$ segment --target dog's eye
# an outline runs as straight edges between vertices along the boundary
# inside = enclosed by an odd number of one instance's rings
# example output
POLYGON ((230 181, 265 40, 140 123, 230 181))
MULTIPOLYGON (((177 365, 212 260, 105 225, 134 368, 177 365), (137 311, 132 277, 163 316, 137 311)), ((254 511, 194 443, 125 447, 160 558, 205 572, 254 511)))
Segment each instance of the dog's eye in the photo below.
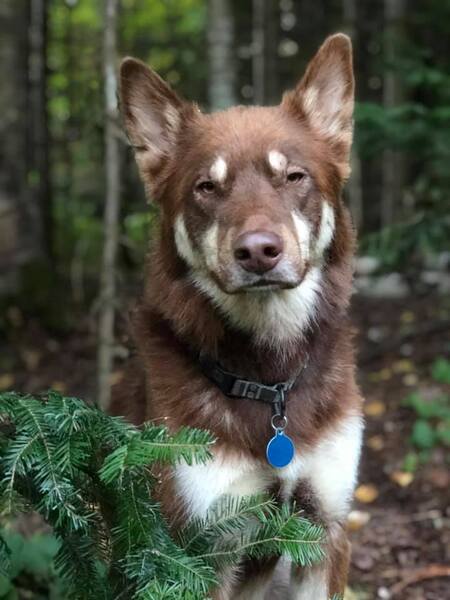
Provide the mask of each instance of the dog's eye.
POLYGON ((213 181, 209 180, 204 180, 206 181, 203 181, 198 184, 196 189, 201 192, 206 194, 210 194, 214 192, 216 189, 216 187, 213 181))
POLYGON ((290 183, 298 183, 304 178, 305 174, 301 171, 293 171, 287 174, 287 181, 290 183))

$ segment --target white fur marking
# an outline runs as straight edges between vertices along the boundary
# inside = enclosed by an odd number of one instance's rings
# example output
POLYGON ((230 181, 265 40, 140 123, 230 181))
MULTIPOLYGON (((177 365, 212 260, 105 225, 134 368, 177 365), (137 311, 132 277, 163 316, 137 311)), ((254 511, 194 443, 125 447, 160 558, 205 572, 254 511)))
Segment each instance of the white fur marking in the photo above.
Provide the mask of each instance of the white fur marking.
POLYGON ((255 336, 258 342, 279 345, 282 353, 282 344, 288 341, 302 336, 314 318, 320 293, 321 272, 319 268, 314 267, 308 271, 303 281, 297 287, 290 289, 254 293, 228 294, 224 292, 209 278, 204 276, 200 273, 193 275, 193 281, 231 321, 237 328, 252 332, 255 336))
POLYGON ((216 272, 219 268, 219 257, 218 236, 219 228, 217 223, 213 223, 213 224, 206 232, 203 238, 203 254, 205 258, 206 263, 209 269, 216 272))
POLYGON ((360 416, 352 416, 340 424, 338 429, 327 436, 310 452, 298 457, 302 464, 300 468, 301 477, 308 480, 317 496, 323 510, 329 519, 341 520, 346 518, 356 482, 362 437, 363 423, 360 416))
POLYGON ((219 156, 212 165, 210 169, 210 177, 217 182, 222 183, 225 181, 227 174, 227 164, 225 160, 220 156, 219 156))
POLYGON ((225 494, 230 494, 239 496, 250 495, 262 492, 273 482, 274 476, 267 467, 258 462, 240 457, 232 459, 220 455, 204 465, 194 465, 190 466, 183 463, 174 468, 175 482, 178 492, 184 500, 190 517, 204 517, 207 511, 215 501, 225 494))
POLYGON ((198 267, 200 263, 197 255, 191 243, 185 224, 184 219, 182 214, 178 214, 175 220, 174 227, 174 238, 178 253, 187 263, 190 267, 198 267))
POLYGON ((178 465, 174 468, 175 484, 179 494, 184 500, 190 516, 203 517, 212 504, 225 494, 241 496, 254 494, 266 490, 277 479, 281 480, 283 500, 289 500, 299 480, 304 480, 310 483, 328 519, 333 520, 342 520, 346 518, 355 485, 361 445, 363 424, 360 416, 352 415, 339 424, 337 429, 332 432, 309 451, 303 449, 297 452, 295 459, 290 465, 282 469, 274 469, 264 463, 237 456, 231 457, 218 453, 213 460, 205 464, 191 466, 184 463, 178 465))
POLYGON ((323 510, 329 519, 342 519, 346 517, 355 486, 362 438, 363 423, 360 416, 351 416, 338 425, 338 429, 332 432, 309 451, 298 452, 291 464, 284 468, 279 470, 279 476, 283 483, 281 491, 284 500, 288 500, 300 479, 308 481, 317 497, 323 510))
POLYGON ((287 164, 287 158, 283 154, 275 150, 271 150, 268 155, 268 160, 271 167, 274 171, 279 173, 283 172, 286 168, 287 164))
POLYGON ((297 235, 298 241, 302 256, 302 258, 305 262, 309 260, 310 251, 310 247, 311 229, 309 222, 299 213, 294 211, 292 214, 292 219, 293 219, 297 235))
POLYGON ((319 231, 316 244, 315 245, 315 253, 317 258, 321 258, 326 249, 328 248, 333 238, 335 229, 335 216, 334 211, 329 202, 323 201, 322 206, 322 213, 319 231))

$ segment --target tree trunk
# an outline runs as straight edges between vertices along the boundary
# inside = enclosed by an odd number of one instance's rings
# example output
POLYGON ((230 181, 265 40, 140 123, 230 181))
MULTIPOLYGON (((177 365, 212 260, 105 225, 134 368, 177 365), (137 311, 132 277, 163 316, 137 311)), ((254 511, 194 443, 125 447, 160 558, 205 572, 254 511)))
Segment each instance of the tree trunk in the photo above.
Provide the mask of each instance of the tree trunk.
POLYGON ((236 104, 236 97, 235 90, 236 76, 234 60, 234 24, 230 0, 209 0, 208 7, 208 38, 210 71, 209 76, 209 104, 211 110, 221 110, 236 104))
MULTIPOLYGON (((397 49, 402 37, 402 24, 405 13, 405 6, 406 0, 384 0, 385 33, 384 38, 384 56, 386 64, 383 85, 383 105, 387 109, 397 106, 404 100, 403 88, 397 73, 393 70, 393 64, 397 56, 397 49)), ((388 149, 383 152, 382 163, 382 188, 381 211, 381 226, 389 226, 398 219, 403 199, 403 189, 405 181, 404 172, 404 162, 402 154, 392 149, 388 149)))
POLYGON ((47 104, 47 71, 46 66, 47 44, 47 0, 30 0, 29 53, 29 115, 30 123, 29 130, 30 142, 28 146, 29 150, 29 187, 30 199, 29 203, 30 219, 34 222, 37 229, 36 235, 40 238, 43 251, 47 258, 51 258, 53 246, 52 239, 52 208, 49 151, 50 146, 47 104))
MULTIPOLYGON (((351 176, 347 185, 347 191, 348 201, 354 224, 357 229, 361 228, 363 221, 363 194, 361 176, 361 160, 359 156, 357 146, 353 144, 351 155, 351 176)), ((343 12, 344 30, 352 39, 355 55, 357 57, 359 41, 357 33, 357 0, 343 0, 343 12)))
POLYGON ((266 65, 265 48, 266 39, 265 32, 265 0, 253 0, 252 5, 252 70, 253 92, 253 100, 256 105, 264 105, 266 95, 265 76, 266 65))
POLYGON ((115 274, 119 227, 118 223, 120 203, 120 166, 119 139, 117 135, 117 81, 116 77, 118 0, 105 0, 105 17, 103 53, 105 119, 105 167, 106 189, 104 220, 104 241, 100 290, 100 304, 98 342, 98 404, 103 410, 107 410, 110 403, 111 377, 114 354, 114 331, 116 288, 115 274))
POLYGON ((27 125, 28 55, 28 36, 29 14, 28 0, 1 0, 0 5, 0 74, 2 83, 0 89, 0 280, 0 294, 16 292, 19 285, 19 267, 39 253, 40 239, 36 232, 41 219, 34 223, 29 211, 30 197, 27 190, 27 125))
POLYGON ((280 17, 279 2, 276 0, 265 0, 266 7, 265 10, 265 41, 264 45, 265 49, 265 86, 264 104, 277 104, 280 100, 278 57, 279 29, 280 17))

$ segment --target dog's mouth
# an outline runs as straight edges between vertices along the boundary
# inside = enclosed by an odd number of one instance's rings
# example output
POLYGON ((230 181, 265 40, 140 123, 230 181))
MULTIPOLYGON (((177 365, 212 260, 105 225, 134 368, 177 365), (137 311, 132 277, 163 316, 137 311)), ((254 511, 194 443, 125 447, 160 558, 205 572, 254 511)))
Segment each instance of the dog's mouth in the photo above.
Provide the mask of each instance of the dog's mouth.
POLYGON ((285 290, 293 289, 299 286, 303 280, 307 270, 305 266, 303 268, 286 270, 283 272, 271 272, 262 274, 246 273, 241 271, 227 270, 217 272, 210 270, 207 271, 207 276, 210 281, 214 282, 221 291, 229 295, 268 293, 275 293, 285 290))
POLYGON ((298 284, 297 282, 285 281, 274 280, 263 278, 251 284, 242 286, 237 289, 236 292, 251 292, 274 291, 284 289, 291 289, 295 288, 298 284))
POLYGON ((295 288, 300 284, 302 279, 296 280, 285 280, 262 277, 257 280, 250 282, 243 282, 236 285, 225 284, 214 278, 216 282, 222 290, 224 292, 230 295, 234 295, 250 293, 256 294, 259 293, 275 293, 282 290, 286 290, 295 288))

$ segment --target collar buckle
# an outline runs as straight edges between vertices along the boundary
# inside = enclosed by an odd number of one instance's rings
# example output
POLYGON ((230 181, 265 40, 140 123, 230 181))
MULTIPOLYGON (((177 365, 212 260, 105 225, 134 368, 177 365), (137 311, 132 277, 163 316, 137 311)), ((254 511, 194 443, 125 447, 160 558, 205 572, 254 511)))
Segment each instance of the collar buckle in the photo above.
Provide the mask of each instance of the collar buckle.
POLYGON ((261 391, 262 386, 256 383, 240 379, 236 379, 230 391, 230 395, 238 397, 246 397, 244 398, 259 400, 261 395, 261 391))

